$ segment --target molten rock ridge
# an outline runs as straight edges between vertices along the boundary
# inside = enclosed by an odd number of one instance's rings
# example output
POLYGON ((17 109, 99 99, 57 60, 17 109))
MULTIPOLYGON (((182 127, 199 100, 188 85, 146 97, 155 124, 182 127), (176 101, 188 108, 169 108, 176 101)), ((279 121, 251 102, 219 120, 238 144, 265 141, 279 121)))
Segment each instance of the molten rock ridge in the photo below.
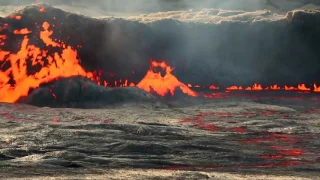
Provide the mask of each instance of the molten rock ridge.
MULTIPOLYGON (((158 13, 139 17, 95 19, 62 11, 45 4, 28 6, 5 18, 1 18, 3 41, 1 49, 2 59, 10 59, 7 54, 15 54, 15 62, 11 61, 11 65, 20 63, 19 68, 24 67, 23 71, 28 75, 35 75, 31 82, 42 79, 30 87, 30 91, 42 84, 64 77, 66 78, 79 75, 91 79, 99 84, 113 87, 123 83, 136 85, 143 79, 150 68, 150 58, 164 60, 175 69, 171 72, 184 84, 198 84, 202 86, 208 86, 212 84, 224 87, 232 85, 252 85, 255 81, 266 85, 277 84, 282 85, 304 83, 308 85, 319 81, 320 52, 318 50, 320 39, 317 25, 320 19, 320 11, 298 11, 288 12, 285 16, 275 15, 267 11, 247 12, 235 12, 209 9, 194 13, 178 12, 158 13), (65 62, 69 63, 68 68, 54 73, 40 67, 51 65, 58 70, 67 66, 65 62), (24 60, 32 57, 37 60, 30 64, 20 64, 22 55, 24 60), (33 54, 25 53, 32 49, 33 54), (45 64, 40 64, 44 58, 45 64), (72 59, 71 63, 65 59, 72 59)), ((8 61, 0 61, 1 71, 7 79, 1 86, 5 86, 9 89, 17 84, 21 75, 16 74, 16 79, 11 77, 14 70, 8 71, 8 61)), ((25 93, 20 93, 21 97, 29 94, 28 89, 25 93)), ((22 82, 20 87, 27 87, 22 82)))

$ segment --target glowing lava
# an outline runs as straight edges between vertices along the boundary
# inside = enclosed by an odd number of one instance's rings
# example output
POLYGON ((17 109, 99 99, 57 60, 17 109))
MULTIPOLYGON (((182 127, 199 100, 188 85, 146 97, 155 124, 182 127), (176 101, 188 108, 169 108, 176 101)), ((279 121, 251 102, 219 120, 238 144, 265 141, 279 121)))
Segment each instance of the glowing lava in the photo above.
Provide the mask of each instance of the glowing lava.
MULTIPOLYGON (((268 90, 277 91, 281 90, 288 91, 305 91, 310 92, 311 90, 311 88, 307 88, 306 84, 298 84, 297 87, 291 86, 286 85, 283 87, 282 88, 278 85, 277 84, 265 87, 264 86, 263 88, 261 84, 254 83, 252 87, 247 87, 245 88, 241 86, 231 86, 226 88, 226 91, 236 91, 240 90, 251 91, 257 91, 268 90)), ((313 87, 314 87, 313 92, 320 92, 320 86, 317 86, 314 82, 313 87)), ((216 86, 215 86, 218 90, 220 88, 216 86)))
POLYGON ((151 66, 144 78, 137 84, 137 87, 144 90, 148 92, 153 92, 153 91, 162 96, 164 96, 170 92, 171 95, 174 95, 176 88, 180 88, 182 92, 189 95, 190 96, 198 96, 196 92, 192 91, 188 86, 181 82, 171 73, 173 69, 164 62, 161 62, 151 61, 151 66), (160 68, 166 72, 167 73, 163 76, 162 77, 160 72, 154 72, 153 68, 158 68, 156 67, 160 68))
MULTIPOLYGON (((70 46, 67 46, 63 43, 57 43, 50 38, 53 32, 49 30, 50 24, 46 22, 42 24, 43 29, 40 33, 40 39, 44 42, 47 47, 58 47, 62 49, 62 53, 55 52, 54 54, 47 54, 47 51, 33 45, 29 45, 29 39, 27 34, 33 33, 26 28, 12 32, 17 35, 24 35, 23 39, 20 45, 20 50, 16 53, 5 51, 0 49, 0 62, 2 65, 6 64, 10 64, 8 68, 0 72, 0 101, 12 103, 16 101, 23 96, 27 96, 30 89, 39 87, 43 83, 51 81, 59 78, 75 76, 79 75, 85 77, 92 78, 92 73, 86 71, 81 67, 77 58, 77 51, 70 46), (32 74, 28 74, 28 70, 41 66, 40 70, 32 74), (9 83, 10 79, 14 81, 14 83, 9 83)), ((1 42, 6 39, 6 36, 1 35, 1 42)), ((22 19, 16 16, 15 19, 22 19)))

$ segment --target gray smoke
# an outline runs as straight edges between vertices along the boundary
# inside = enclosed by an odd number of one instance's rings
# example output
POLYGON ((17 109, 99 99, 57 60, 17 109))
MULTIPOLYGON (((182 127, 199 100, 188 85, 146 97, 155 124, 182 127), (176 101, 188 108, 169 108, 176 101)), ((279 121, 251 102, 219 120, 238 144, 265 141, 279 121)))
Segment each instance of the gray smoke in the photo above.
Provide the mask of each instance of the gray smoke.
POLYGON ((134 13, 145 13, 169 11, 178 10, 185 10, 192 9, 197 10, 205 8, 221 9, 238 10, 251 11, 263 9, 270 9, 282 11, 288 11, 311 3, 316 4, 320 3, 318 0, 195 0, 129 0, 64 0, 1 0, 0 5, 4 6, 9 5, 25 5, 38 2, 48 3, 52 5, 71 5, 75 7, 84 7, 88 9, 102 9, 109 12, 134 13))

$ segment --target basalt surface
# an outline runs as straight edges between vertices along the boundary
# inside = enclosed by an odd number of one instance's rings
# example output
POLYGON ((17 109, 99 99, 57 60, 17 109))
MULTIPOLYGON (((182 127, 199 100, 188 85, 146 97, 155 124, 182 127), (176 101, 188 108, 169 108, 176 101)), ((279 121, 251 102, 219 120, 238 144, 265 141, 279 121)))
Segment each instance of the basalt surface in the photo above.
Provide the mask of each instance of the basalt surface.
POLYGON ((173 175, 169 171, 181 170, 186 173, 190 173, 190 179, 207 179, 220 177, 209 172, 237 172, 232 176, 227 177, 232 180, 238 174, 260 174, 262 179, 272 179, 271 175, 275 175, 278 179, 282 176, 291 176, 283 179, 304 177, 317 180, 320 165, 319 102, 308 98, 302 100, 290 99, 274 99, 266 98, 254 99, 238 97, 218 100, 197 99, 189 100, 190 105, 183 107, 176 102, 171 108, 161 107, 153 107, 145 104, 121 106, 103 109, 62 109, 40 108, 27 105, 15 104, 1 104, 1 129, 0 138, 1 178, 40 178, 51 177, 71 179, 75 177, 82 178, 98 177, 102 179, 112 170, 114 179, 121 179, 120 170, 124 177, 135 179, 144 177, 152 179, 159 176, 160 180, 172 177, 185 177, 184 173, 173 175), (150 174, 143 174, 144 171, 150 171, 150 174))

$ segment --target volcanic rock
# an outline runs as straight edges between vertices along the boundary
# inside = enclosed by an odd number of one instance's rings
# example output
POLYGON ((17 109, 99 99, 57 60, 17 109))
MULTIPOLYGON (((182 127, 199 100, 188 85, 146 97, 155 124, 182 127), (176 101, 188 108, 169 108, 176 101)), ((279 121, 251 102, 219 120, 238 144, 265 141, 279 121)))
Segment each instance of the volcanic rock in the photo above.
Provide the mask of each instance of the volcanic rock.
POLYGON ((30 93, 28 97, 21 98, 18 102, 37 106, 58 107, 81 108, 94 108, 111 107, 120 106, 124 104, 129 105, 129 104, 138 105, 140 104, 146 107, 165 107, 158 98, 136 87, 108 88, 100 86, 88 79, 80 77, 74 77, 70 78, 63 78, 41 86, 41 87, 34 90, 30 93))

